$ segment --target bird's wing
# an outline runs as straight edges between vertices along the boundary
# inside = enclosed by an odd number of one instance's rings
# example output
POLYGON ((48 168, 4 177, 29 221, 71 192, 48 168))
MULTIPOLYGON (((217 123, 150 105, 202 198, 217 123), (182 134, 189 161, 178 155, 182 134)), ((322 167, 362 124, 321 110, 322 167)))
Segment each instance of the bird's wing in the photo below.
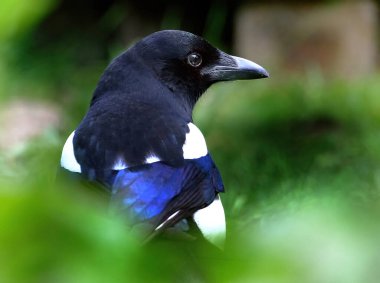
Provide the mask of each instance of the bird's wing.
POLYGON ((183 219, 190 216, 197 210, 207 206, 214 200, 217 193, 223 191, 223 187, 221 176, 209 154, 200 158, 186 161, 182 167, 173 167, 161 162, 154 163, 125 169, 118 172, 112 189, 113 195, 113 208, 117 211, 126 214, 131 224, 148 223, 151 225, 151 232, 160 230, 174 225, 183 219))

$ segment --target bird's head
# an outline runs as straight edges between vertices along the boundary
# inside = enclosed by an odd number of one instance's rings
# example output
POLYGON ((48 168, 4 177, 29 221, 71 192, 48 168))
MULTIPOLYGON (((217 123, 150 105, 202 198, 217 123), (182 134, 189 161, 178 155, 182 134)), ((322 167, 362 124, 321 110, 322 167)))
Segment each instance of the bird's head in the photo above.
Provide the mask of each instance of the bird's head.
POLYGON ((255 63, 248 60, 227 54, 213 46, 204 39, 191 33, 177 30, 164 30, 152 34, 139 41, 133 48, 139 58, 139 61, 153 69, 155 73, 164 84, 176 94, 188 95, 193 98, 195 102, 202 93, 212 84, 220 81, 241 80, 265 78, 268 77, 268 72, 262 67, 255 63))

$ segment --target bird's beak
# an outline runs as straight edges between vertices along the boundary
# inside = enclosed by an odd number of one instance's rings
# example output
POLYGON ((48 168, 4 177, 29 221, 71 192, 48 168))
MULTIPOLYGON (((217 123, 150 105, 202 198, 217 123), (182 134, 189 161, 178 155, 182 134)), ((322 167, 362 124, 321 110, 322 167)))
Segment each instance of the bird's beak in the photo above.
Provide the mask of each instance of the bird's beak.
POLYGON ((249 60, 235 56, 229 55, 223 52, 221 52, 220 58, 217 64, 204 69, 204 75, 208 76, 211 81, 220 81, 243 80, 256 79, 265 78, 269 77, 269 73, 265 69, 259 65, 249 60))

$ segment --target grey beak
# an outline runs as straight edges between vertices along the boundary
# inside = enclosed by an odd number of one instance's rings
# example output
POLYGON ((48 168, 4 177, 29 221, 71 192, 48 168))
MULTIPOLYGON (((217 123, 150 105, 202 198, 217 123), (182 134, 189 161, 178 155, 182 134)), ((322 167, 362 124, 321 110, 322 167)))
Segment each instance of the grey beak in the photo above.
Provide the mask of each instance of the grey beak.
POLYGON ((269 77, 269 73, 261 66, 249 60, 235 56, 231 56, 236 62, 238 67, 237 68, 237 72, 240 73, 243 78, 239 78, 242 79, 256 79, 265 78, 269 77))
POLYGON ((210 80, 215 81, 247 80, 252 79, 256 79, 265 78, 269 77, 269 73, 265 69, 259 65, 249 60, 235 56, 229 55, 221 51, 221 57, 218 64, 209 67, 205 69, 204 74, 208 76, 210 80))

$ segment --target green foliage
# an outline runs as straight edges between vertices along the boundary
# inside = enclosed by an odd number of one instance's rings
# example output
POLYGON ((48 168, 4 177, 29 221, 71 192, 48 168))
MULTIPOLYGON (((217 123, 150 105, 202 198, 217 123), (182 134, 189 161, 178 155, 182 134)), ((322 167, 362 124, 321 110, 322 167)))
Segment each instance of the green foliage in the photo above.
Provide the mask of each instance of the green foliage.
POLYGON ((2 0, 0 3, 0 42, 4 42, 15 37, 19 36, 29 31, 43 16, 53 8, 56 2, 55 0, 39 0, 35 1, 17 0, 2 0))

